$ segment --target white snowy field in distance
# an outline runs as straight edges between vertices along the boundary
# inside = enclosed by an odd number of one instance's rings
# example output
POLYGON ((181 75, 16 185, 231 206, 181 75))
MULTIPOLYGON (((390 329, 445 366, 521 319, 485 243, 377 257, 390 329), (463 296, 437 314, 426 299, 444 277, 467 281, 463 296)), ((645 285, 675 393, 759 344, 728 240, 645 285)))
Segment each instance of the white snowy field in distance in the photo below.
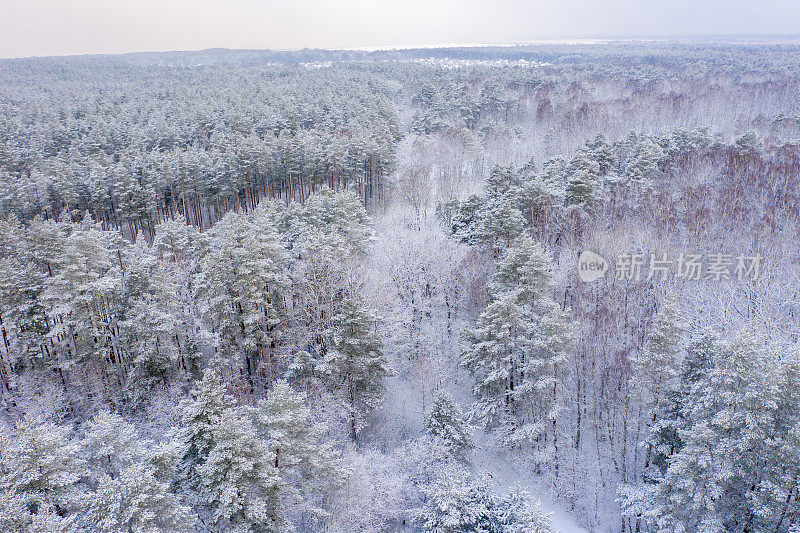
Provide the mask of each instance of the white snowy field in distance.
MULTIPOLYGON (((343 51, 352 50, 370 52, 400 50, 462 48, 482 48, 495 47, 499 48, 522 47, 532 47, 546 45, 594 45, 617 44, 658 43, 672 44, 689 43, 730 44, 800 44, 800 34, 787 34, 785 35, 705 35, 667 36, 617 36, 546 38, 520 41, 498 42, 452 42, 432 43, 402 44, 386 46, 344 47, 318 48, 322 50, 343 51)), ((303 50, 298 48, 275 48, 276 51, 298 51, 303 50)))
POLYGON ((758 45, 772 44, 777 45, 785 45, 800 44, 800 34, 770 35, 746 35, 697 35, 675 36, 614 36, 547 38, 508 42, 455 42, 427 43, 356 47, 326 47, 300 48, 294 47, 244 48, 213 47, 198 49, 184 49, 142 50, 108 53, 60 54, 45 56, 0 57, 0 60, 61 57, 102 56, 120 56, 162 54, 180 54, 226 52, 240 52, 244 53, 263 52, 299 52, 312 50, 323 51, 385 52, 411 50, 432 50, 482 48, 519 48, 543 46, 585 46, 653 44, 675 44, 758 45))

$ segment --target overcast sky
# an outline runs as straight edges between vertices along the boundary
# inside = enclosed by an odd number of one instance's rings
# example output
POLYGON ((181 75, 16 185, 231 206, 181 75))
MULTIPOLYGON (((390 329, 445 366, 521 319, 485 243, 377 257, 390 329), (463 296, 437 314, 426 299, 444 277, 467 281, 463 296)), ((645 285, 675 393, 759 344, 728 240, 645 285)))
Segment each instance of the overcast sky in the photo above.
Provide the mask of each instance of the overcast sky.
POLYGON ((214 47, 292 49, 308 47, 335 48, 367 48, 421 45, 511 43, 553 38, 582 37, 765 34, 800 34, 800 0, 398 0, 0 0, 0 57, 141 51, 194 50, 214 47))

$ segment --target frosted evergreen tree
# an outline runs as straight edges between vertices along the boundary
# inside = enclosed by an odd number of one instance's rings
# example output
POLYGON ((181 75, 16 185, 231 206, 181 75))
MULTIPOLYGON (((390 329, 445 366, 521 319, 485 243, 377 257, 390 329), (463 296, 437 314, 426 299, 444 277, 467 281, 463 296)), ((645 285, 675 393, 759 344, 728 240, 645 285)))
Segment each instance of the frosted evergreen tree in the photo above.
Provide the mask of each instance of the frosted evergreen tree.
POLYGON ((0 333, 2 337, 2 345, 0 351, 0 392, 8 392, 14 389, 12 367, 24 368, 47 369, 57 368, 56 362, 46 358, 39 347, 45 342, 49 328, 47 322, 46 309, 42 306, 41 298, 46 282, 46 277, 29 252, 29 243, 25 236, 24 230, 18 219, 12 215, 6 219, 0 219, 0 333))
POLYGON ((343 301, 338 312, 334 317, 330 332, 331 348, 326 355, 321 368, 331 389, 339 394, 348 411, 351 439, 356 442, 358 433, 365 425, 367 416, 381 403, 384 391, 383 379, 391 374, 382 350, 383 343, 379 335, 375 332, 375 318, 366 308, 363 302, 358 298, 349 298, 343 301))
POLYGON ((591 150, 593 160, 597 162, 599 172, 602 176, 608 174, 614 163, 614 157, 613 148, 602 133, 598 133, 592 142, 587 142, 586 146, 591 150))
POLYGON ((277 533, 291 531, 280 502, 281 476, 273 462, 274 458, 266 443, 257 436, 256 430, 249 418, 237 414, 234 409, 228 408, 223 411, 221 415, 211 427, 213 443, 204 463, 196 468, 199 478, 199 497, 204 507, 208 509, 213 531, 256 531, 268 533, 277 533))
POLYGON ((690 332, 682 362, 678 386, 670 392, 665 402, 666 410, 659 414, 655 424, 650 428, 646 438, 647 445, 651 451, 650 467, 643 475, 643 483, 639 485, 627 485, 620 487, 621 500, 623 515, 639 519, 643 517, 654 503, 660 490, 658 484, 662 482, 670 461, 685 445, 685 435, 692 425, 692 411, 710 386, 709 375, 720 358, 719 352, 722 348, 718 336, 708 328, 690 332))
POLYGON ((692 424, 689 428, 680 432, 684 447, 669 459, 669 465, 662 479, 653 489, 640 496, 640 504, 635 510, 661 530, 691 530, 716 531, 775 530, 779 514, 771 504, 773 491, 782 487, 787 480, 769 475, 781 433, 776 433, 775 418, 781 395, 781 366, 775 353, 765 348, 750 334, 746 332, 720 350, 707 380, 697 385, 692 406, 687 406, 692 424))
POLYGON ((482 242, 489 246, 496 256, 509 247, 525 231, 525 219, 517 206, 518 198, 510 196, 504 196, 487 202, 485 209, 480 234, 482 242))
POLYGON ((551 299, 549 296, 552 280, 550 255, 544 250, 543 246, 527 236, 517 239, 514 243, 496 263, 494 275, 490 284, 491 293, 498 295, 506 291, 519 289, 520 302, 535 308, 546 309, 550 306, 551 299))
POLYGON ((304 394, 294 392, 286 381, 280 379, 268 393, 266 400, 259 401, 257 407, 248 410, 259 436, 265 441, 270 453, 266 459, 272 463, 277 470, 282 482, 282 499, 292 504, 295 508, 316 515, 326 514, 315 503, 322 495, 338 487, 344 480, 344 470, 339 453, 325 437, 326 427, 322 424, 314 421, 304 394))
POLYGON ((473 447, 471 435, 472 429, 466 422, 461 409, 449 393, 443 391, 438 393, 430 410, 425 417, 425 433, 437 442, 442 444, 453 456, 460 460, 465 460, 467 454, 473 447))
POLYGON ((185 218, 180 215, 173 219, 167 220, 156 226, 155 235, 153 241, 153 247, 157 255, 168 262, 174 263, 190 260, 193 251, 200 247, 200 235, 196 227, 187 224, 185 218))
POLYGON ((516 410, 515 388, 519 385, 519 369, 532 345, 534 316, 528 307, 519 303, 522 291, 518 290, 505 292, 488 305, 485 311, 480 315, 476 327, 467 333, 467 343, 462 358, 462 365, 474 375, 477 381, 473 389, 477 402, 473 409, 472 418, 489 428, 513 426, 513 415, 516 410))
MULTIPOLYGON (((27 506, 24 496, 16 493, 5 478, 8 474, 6 465, 0 462, 0 527, 4 531, 24 531, 31 521, 33 517, 27 506)), ((45 505, 40 505, 41 513, 45 513, 45 505)))
POLYGON ((477 245, 481 240, 481 234, 483 226, 484 209, 484 200, 477 195, 472 194, 462 202, 458 204, 452 215, 450 230, 454 237, 469 245, 477 245))
MULTIPOLYGON (((668 418, 669 402, 671 394, 678 386, 678 379, 681 369, 681 340, 683 328, 674 296, 668 296, 656 316, 644 351, 633 359, 633 374, 631 384, 635 393, 639 395, 642 403, 643 411, 642 415, 646 421, 648 434, 659 420, 668 418)), ((651 465, 653 453, 652 444, 648 444, 645 461, 645 476, 652 476, 656 474, 646 472, 651 465)))
POLYGON ((289 375, 294 379, 318 379, 320 375, 319 368, 324 362, 329 346, 328 332, 332 325, 332 321, 347 291, 352 271, 363 259, 370 240, 371 230, 366 212, 358 197, 347 191, 334 193, 329 189, 325 188, 312 195, 303 207, 289 206, 287 234, 292 257, 298 260, 293 266, 292 276, 299 295, 299 301, 296 308, 303 327, 299 333, 304 342, 298 346, 292 355, 289 375))
POLYGON ((703 390, 713 365, 719 346, 719 338, 710 329, 703 329, 690 333, 686 346, 680 369, 680 374, 677 387, 672 390, 664 403, 665 408, 651 428, 647 440, 652 449, 651 463, 658 468, 661 474, 666 471, 668 458, 682 449, 681 430, 687 430, 691 422, 691 407, 696 400, 696 393, 703 390))
POLYGON ((556 531, 552 526, 549 515, 545 514, 541 511, 539 502, 533 500, 527 492, 518 487, 514 487, 507 496, 500 500, 497 512, 501 526, 499 530, 505 533, 552 533, 556 531))
POLYGON ((486 191, 486 196, 489 202, 494 202, 503 199, 515 199, 519 193, 520 179, 513 166, 502 166, 496 165, 491 171, 489 175, 486 179, 485 187, 486 191))
POLYGON ((494 299, 480 316, 476 328, 468 333, 461 364, 476 377, 477 383, 473 390, 478 400, 472 412, 472 417, 490 429, 500 429, 505 442, 510 445, 535 444, 537 461, 542 463, 551 461, 557 473, 557 420, 563 408, 559 396, 559 383, 565 370, 568 353, 573 343, 573 334, 567 313, 556 306, 549 295, 551 287, 550 259, 540 245, 525 237, 517 240, 498 261, 490 289, 494 299))
POLYGON ((574 344, 574 332, 569 323, 569 313, 561 310, 558 306, 552 305, 546 313, 537 319, 531 345, 531 350, 521 365, 521 382, 514 394, 524 411, 518 414, 519 425, 511 437, 511 442, 536 442, 537 452, 534 456, 538 461, 551 464, 557 476, 560 463, 558 445, 558 421, 565 408, 560 388, 565 377, 569 352, 574 344))
POLYGON ((625 173, 628 177, 646 188, 651 187, 659 172, 659 164, 663 157, 663 149, 653 140, 649 138, 644 138, 637 143, 635 151, 631 160, 627 162, 625 173))
POLYGON ((520 210, 528 226, 534 231, 547 231, 564 200, 565 194, 565 187, 560 170, 554 173, 552 167, 546 165, 544 171, 540 173, 534 173, 526 177, 521 187, 520 198, 520 210))
POLYGON ((78 526, 79 521, 75 515, 61 516, 53 506, 46 506, 34 515, 30 515, 30 522, 27 526, 26 533, 76 533, 80 530, 78 526))
POLYGON ((441 471, 432 485, 425 490, 426 499, 424 506, 417 510, 414 515, 415 521, 426 533, 502 533, 500 521, 495 499, 485 480, 472 481, 467 471, 460 466, 449 465, 441 471))
POLYGON ((230 354, 241 354, 244 369, 252 388, 258 385, 256 376, 260 370, 270 376, 274 370, 274 350, 279 338, 278 326, 282 318, 282 300, 288 284, 285 252, 274 229, 242 214, 230 213, 213 228, 211 251, 206 255, 197 278, 196 296, 202 312, 210 321, 220 338, 222 352, 230 354))
POLYGON ((169 484, 158 480, 155 475, 153 467, 146 462, 138 462, 126 467, 115 477, 103 475, 95 491, 85 497, 86 510, 84 519, 93 530, 104 533, 127 533, 133 531, 163 531, 188 532, 194 530, 193 519, 189 508, 181 504, 176 495, 169 492, 169 484))
POLYGON ((86 214, 81 223, 72 227, 73 231, 66 240, 63 252, 59 255, 58 271, 49 282, 43 297, 51 307, 51 320, 56 325, 50 333, 52 339, 58 341, 57 346, 67 358, 66 366, 79 362, 91 361, 98 364, 106 378, 115 377, 116 385, 122 388, 123 362, 124 356, 122 342, 118 337, 116 324, 122 287, 121 256, 121 237, 117 232, 103 231, 86 214))
POLYGON ((357 253, 365 253, 370 235, 369 218, 363 205, 357 195, 350 191, 345 191, 334 193, 328 188, 323 188, 309 197, 308 201, 304 206, 300 218, 307 230, 317 230, 335 234, 342 238, 347 249, 357 253))
POLYGON ((127 386, 133 401, 142 402, 157 383, 166 384, 169 376, 178 367, 181 343, 180 339, 182 312, 180 301, 176 297, 180 290, 170 272, 152 255, 150 247, 140 240, 126 252, 127 265, 123 288, 126 301, 125 320, 120 322, 121 336, 125 339, 132 363, 127 386))
POLYGON ((540 511, 538 502, 534 502, 527 493, 518 488, 513 488, 507 496, 501 497, 493 492, 486 479, 472 479, 466 470, 456 465, 448 465, 442 469, 433 484, 424 490, 426 498, 424 505, 415 511, 414 517, 416 522, 425 532, 436 533, 554 533, 549 516, 540 511))
POLYGON ((523 307, 513 303, 514 292, 489 307, 482 319, 491 319, 492 323, 476 330, 479 336, 471 339, 473 351, 467 353, 464 364, 480 379, 474 390, 479 400, 473 411, 473 417, 490 428, 500 429, 507 444, 536 443, 540 451, 535 455, 539 461, 551 460, 555 451, 555 422, 562 408, 557 397, 558 373, 564 366, 571 341, 571 333, 566 326, 566 316, 555 308, 533 325, 538 320, 523 307))
MULTIPOLYGON (((161 337, 148 335, 140 343, 150 346, 150 353, 156 352, 155 360, 157 369, 164 372, 175 350, 178 360, 178 368, 193 378, 200 377, 200 344, 208 333, 197 313, 193 312, 192 285, 192 274, 207 252, 207 239, 195 226, 187 225, 185 218, 179 215, 173 220, 168 220, 156 226, 152 247, 152 255, 159 259, 158 268, 151 270, 155 277, 151 291, 140 300, 134 303, 135 309, 131 310, 133 322, 139 329, 151 328, 160 333, 161 337), (172 331, 176 332, 171 342, 167 343, 163 336, 172 331), (148 313, 154 307, 160 308, 158 312, 148 313), (163 353, 162 346, 168 349, 168 353, 163 353)), ((139 368, 152 366, 148 357, 139 368)))
POLYGON ((791 496, 797 492, 800 476, 800 352, 795 348, 791 348, 781 354, 780 382, 775 419, 775 437, 774 454, 764 466, 765 470, 763 477, 771 481, 763 484, 764 490, 757 496, 759 515, 770 515, 770 527, 774 524, 776 531, 788 527, 800 517, 800 502, 791 496))
POLYGON ((583 149, 573 157, 565 171, 567 176, 566 199, 566 205, 591 206, 594 204, 598 193, 600 166, 593 158, 591 153, 585 149, 583 149))
POLYGON ((32 219, 28 225, 25 234, 27 245, 32 257, 46 277, 52 277, 57 269, 57 264, 64 247, 66 235, 65 230, 68 225, 51 219, 43 219, 40 215, 32 219))
POLYGON ((4 506, 10 505, 17 508, 24 508, 31 514, 38 514, 38 509, 54 509, 61 515, 74 507, 78 500, 78 489, 76 484, 84 472, 84 465, 81 459, 79 446, 71 439, 69 429, 27 415, 16 424, 14 440, 2 451, 3 475, 0 479, 3 494, 4 506))
POLYGON ((179 469, 185 450, 185 445, 181 438, 180 429, 170 434, 166 440, 156 443, 152 443, 148 442, 145 459, 148 464, 152 466, 154 475, 158 481, 174 483, 179 484, 181 480, 179 469))
POLYGON ((144 400, 149 392, 159 383, 166 384, 171 373, 176 369, 179 358, 179 347, 175 341, 179 328, 179 318, 169 298, 160 298, 156 295, 146 294, 134 300, 127 314, 127 319, 122 323, 132 358, 132 367, 128 384, 131 398, 137 402, 144 400))
POLYGON ((77 516, 73 514, 64 516, 51 504, 47 503, 39 504, 33 513, 26 503, 25 499, 14 492, 4 488, 0 495, 0 530, 11 532, 42 533, 75 533, 79 532, 77 516))
POLYGON ((181 463, 183 476, 196 486, 199 482, 197 468, 205 462, 214 444, 214 436, 213 429, 218 424, 223 412, 234 405, 234 399, 226 393, 225 386, 218 372, 212 368, 206 368, 202 379, 190 393, 190 399, 185 400, 181 405, 182 425, 186 447, 186 451, 181 463))
POLYGON ((145 445, 133 425, 125 421, 117 414, 104 409, 88 422, 86 430, 86 435, 82 443, 84 454, 93 468, 102 475, 107 475, 112 479, 117 478, 122 470, 144 459, 146 451, 145 445))
POLYGON ((741 156, 756 153, 761 149, 762 142, 757 133, 753 130, 749 130, 743 135, 735 140, 734 147, 736 153, 741 156))

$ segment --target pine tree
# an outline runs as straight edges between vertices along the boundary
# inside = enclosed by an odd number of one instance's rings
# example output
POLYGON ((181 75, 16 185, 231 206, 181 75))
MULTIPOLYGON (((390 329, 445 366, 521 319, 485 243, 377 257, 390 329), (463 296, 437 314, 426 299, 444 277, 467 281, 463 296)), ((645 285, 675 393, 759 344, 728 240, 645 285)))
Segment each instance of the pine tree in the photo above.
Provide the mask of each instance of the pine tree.
POLYGON ((249 419, 236 413, 235 409, 227 408, 211 427, 213 444, 204 463, 196 468, 200 479, 199 497, 210 512, 211 523, 216 531, 255 531, 280 533, 290 531, 291 527, 285 519, 280 500, 281 480, 279 470, 274 466, 273 457, 265 442, 257 436, 255 427, 249 419))
POLYGON ((350 191, 343 191, 335 193, 328 188, 323 188, 309 197, 300 215, 300 221, 303 225, 305 231, 321 231, 327 234, 334 234, 341 237, 347 249, 356 253, 362 253, 366 251, 370 236, 369 218, 361 201, 357 195, 350 191))
POLYGON ((498 504, 498 513, 501 526, 500 530, 504 533, 554 533, 556 529, 552 527, 549 515, 541 513, 539 502, 533 501, 528 493, 518 487, 514 487, 498 504))
POLYGON ((304 394, 294 392, 286 381, 280 379, 268 393, 266 399, 259 402, 257 408, 249 408, 249 414, 260 436, 267 444, 270 454, 266 459, 274 465, 281 479, 283 499, 293 502, 297 508, 315 515, 325 515, 324 511, 315 505, 315 499, 336 488, 343 482, 344 472, 339 453, 325 437, 326 427, 322 424, 314 421, 304 394))
POLYGON ((518 197, 509 195, 488 200, 484 212, 480 234, 481 242, 490 248, 495 256, 499 255, 513 243, 516 239, 522 235, 525 228, 525 219, 517 206, 519 202, 518 197))
POLYGON ((0 530, 11 532, 44 533, 75 533, 79 532, 77 518, 75 514, 66 515, 52 504, 45 502, 33 502, 5 486, 0 481, 0 530))
POLYGON ((127 386, 134 401, 139 402, 145 399, 150 391, 159 383, 166 384, 168 379, 177 366, 179 358, 179 348, 175 341, 179 328, 178 312, 170 299, 166 295, 144 294, 132 302, 126 318, 121 324, 132 358, 132 366, 127 386))
POLYGON ((681 431, 688 429, 691 421, 691 407, 695 401, 697 390, 702 390, 712 368, 715 355, 719 349, 719 339, 710 329, 702 329, 690 333, 682 363, 677 387, 670 392, 665 402, 665 410, 660 415, 651 429, 647 441, 653 451, 651 463, 660 470, 659 479, 667 469, 669 457, 678 452, 683 446, 681 431))
POLYGON ((510 290, 520 289, 520 302, 533 307, 548 308, 550 299, 549 294, 552 282, 551 265, 551 260, 543 246, 526 236, 517 239, 514 243, 496 263, 494 275, 490 284, 490 291, 494 294, 500 294, 510 290))
POLYGON ((57 268, 59 257, 65 245, 65 230, 68 224, 60 223, 50 219, 43 219, 38 215, 31 220, 25 232, 26 243, 32 257, 42 273, 48 277, 52 277, 57 268))
POLYGON ((608 143, 605 137, 602 133, 598 133, 593 141, 587 142, 586 146, 591 150, 593 160, 597 162, 599 167, 599 172, 602 176, 608 174, 614 163, 614 156, 613 149, 610 143, 608 143))
POLYGON ((475 245, 481 242, 481 234, 483 226, 484 208, 484 200, 478 195, 473 194, 468 197, 455 208, 452 218, 450 230, 454 237, 469 245, 475 245))
POLYGON ((559 391, 562 387, 562 381, 565 377, 569 353, 574 343, 574 332, 569 323, 569 314, 553 304, 548 311, 537 319, 530 352, 521 368, 522 379, 515 395, 521 405, 524 405, 529 415, 518 417, 521 422, 511 440, 517 442, 536 442, 539 450, 535 456, 539 461, 551 463, 557 477, 559 468, 558 431, 558 420, 565 408, 563 404, 563 395, 559 391))
POLYGON ((27 526, 26 533, 76 533, 79 531, 77 517, 73 515, 65 516, 61 516, 53 506, 46 506, 30 517, 30 522, 27 526))
POLYGON ((133 305, 139 306, 130 312, 137 329, 154 328, 163 336, 173 329, 175 334, 168 344, 164 338, 151 339, 148 334, 145 341, 138 337, 140 343, 150 345, 149 353, 154 356, 152 362, 148 356, 141 363, 140 368, 156 367, 156 376, 150 376, 150 384, 164 371, 175 353, 178 359, 178 368, 192 378, 200 377, 200 344, 208 333, 195 309, 192 297, 192 275, 207 252, 206 235, 201 235, 195 226, 188 225, 182 215, 172 220, 168 220, 156 226, 151 254, 159 259, 158 267, 152 271, 154 279, 149 294, 133 305), (154 306, 164 308, 152 318, 146 311, 154 306), (165 354, 162 349, 162 345, 169 350, 165 354))
POLYGON ((71 509, 78 501, 77 483, 84 471, 83 462, 80 458, 79 446, 71 440, 69 430, 52 423, 27 415, 16 424, 15 438, 2 453, 3 468, 4 474, 1 480, 2 491, 14 506, 20 506, 32 514, 38 514, 38 510, 55 509, 60 515, 71 509))
POLYGON ((591 153, 584 149, 573 157, 565 171, 567 177, 566 200, 566 205, 576 205, 589 207, 593 205, 597 197, 598 193, 600 166, 593 158, 591 153))
POLYGON ((132 361, 127 387, 135 401, 142 401, 157 383, 166 384, 168 377, 178 366, 180 347, 180 326, 182 311, 176 296, 180 291, 173 277, 153 255, 150 247, 140 240, 126 252, 127 267, 123 285, 125 301, 125 320, 120 322, 121 336, 125 339, 132 361))
POLYGON ((143 462, 138 462, 125 467, 115 478, 105 474, 100 480, 96 490, 86 496, 86 512, 84 518, 93 531, 105 533, 127 533, 133 531, 163 531, 188 532, 194 530, 193 521, 189 508, 180 504, 176 496, 169 492, 169 484, 157 480, 152 466, 143 462))
POLYGON ((182 463, 182 475, 193 485, 197 486, 199 482, 197 468, 205 463, 214 444, 213 428, 218 424, 223 412, 234 405, 233 398, 226 394, 225 387, 218 372, 212 368, 206 368, 202 379, 190 393, 191 397, 181 404, 182 418, 182 426, 186 448, 182 463))
POLYGON ((443 445, 455 458, 464 461, 468 452, 472 449, 473 445, 471 434, 471 429, 465 421, 461 409, 449 393, 441 392, 437 395, 430 411, 425 415, 425 430, 427 435, 443 445))
POLYGON ((645 516, 658 499, 659 485, 663 480, 671 459, 679 453, 685 445, 684 436, 692 424, 692 411, 709 386, 709 375, 716 361, 720 359, 719 352, 721 350, 720 339, 708 328, 694 331, 689 334, 682 363, 678 386, 668 394, 665 410, 650 429, 646 439, 647 446, 652 450, 650 462, 652 466, 643 476, 643 483, 639 485, 625 485, 620 488, 623 515, 638 519, 645 516))
POLYGON ((304 340, 292 356, 289 375, 297 379, 318 379, 329 348, 328 332, 332 326, 332 320, 345 296, 353 268, 362 261, 371 237, 368 217, 359 199, 350 192, 333 192, 325 187, 311 196, 302 208, 290 205, 287 211, 287 238, 292 256, 298 260, 294 265, 293 277, 300 297, 296 307, 301 324, 300 337, 304 340))
POLYGON ((781 364, 775 353, 764 347, 749 333, 743 332, 735 341, 722 347, 716 355, 714 366, 707 379, 695 385, 692 404, 687 407, 691 422, 690 428, 679 432, 684 444, 681 450, 671 457, 665 474, 655 487, 639 497, 640 505, 635 509, 660 529, 694 529, 708 531, 751 531, 775 530, 779 514, 770 509, 771 494, 774 489, 783 486, 786 480, 779 477, 770 477, 770 467, 776 455, 776 445, 785 429, 776 434, 775 418, 781 395, 781 364))
POLYGON ((501 429, 505 443, 510 445, 535 444, 537 461, 543 463, 551 461, 557 473, 557 419, 562 409, 559 397, 559 385, 573 341, 573 335, 566 312, 559 309, 549 296, 551 288, 550 260, 542 247, 528 238, 519 238, 499 260, 490 288, 494 299, 480 316, 476 328, 467 334, 467 344, 462 356, 462 365, 476 377, 477 383, 473 390, 478 400, 471 416, 490 429, 501 429))
POLYGON ((45 357, 41 347, 45 343, 48 330, 46 311, 43 305, 42 296, 46 281, 46 276, 39 268, 34 257, 30 252, 29 243, 24 234, 23 227, 15 217, 11 216, 4 220, 0 219, 0 394, 7 393, 14 388, 14 374, 12 368, 20 370, 24 368, 43 369, 57 368, 57 362, 45 357))
POLYGON ((73 226, 72 232, 66 240, 64 250, 59 256, 57 273, 48 280, 48 285, 43 296, 51 311, 50 320, 56 325, 50 333, 51 338, 58 342, 58 348, 65 356, 64 365, 69 366, 76 363, 92 362, 102 369, 100 377, 122 389, 125 369, 125 356, 123 344, 118 336, 119 302, 122 288, 121 253, 124 246, 118 233, 101 230, 87 214, 81 223, 73 226))
POLYGON ((414 520, 426 533, 550 533, 554 531, 549 517, 540 511, 538 502, 532 501, 529 495, 517 487, 513 488, 507 496, 500 497, 492 491, 486 479, 471 479, 467 471, 456 465, 447 465, 439 474, 434 483, 425 489, 425 504, 414 512, 414 520))
MULTIPOLYGON (((683 328, 674 296, 668 296, 655 318, 652 329, 648 337, 645 350, 633 360, 632 388, 640 397, 643 409, 642 415, 646 424, 647 440, 659 420, 668 418, 669 400, 672 393, 676 390, 681 367, 680 357, 683 328)), ((645 476, 656 476, 656 473, 648 473, 653 457, 653 445, 649 442, 645 459, 645 476)))
POLYGON ((331 342, 331 349, 326 355, 320 370, 326 375, 328 386, 340 395, 348 410, 351 439, 356 442, 358 431, 364 427, 366 416, 381 403, 384 390, 383 379, 391 374, 382 351, 382 342, 378 334, 374 332, 375 319, 359 298, 349 298, 342 302, 338 312, 334 317, 330 332, 331 342))
POLYGON ((62 516, 53 505, 46 503, 39 504, 34 513, 26 504, 24 499, 12 491, 4 489, 0 494, 0 530, 11 532, 42 533, 75 533, 79 532, 77 516, 73 515, 62 516))
POLYGON ((538 318, 527 305, 519 303, 521 290, 506 292, 488 307, 479 319, 477 327, 467 336, 468 343, 461 363, 479 380, 473 390, 478 400, 471 416, 489 428, 502 429, 506 443, 517 445, 524 442, 537 442, 544 447, 540 460, 550 460, 556 451, 554 433, 546 446, 541 438, 550 432, 561 409, 557 395, 559 371, 564 369, 567 354, 573 340, 566 314, 554 306, 544 315, 538 318))
POLYGON ((650 138, 644 138, 637 143, 635 151, 631 160, 627 162, 625 173, 629 178, 637 182, 644 187, 651 187, 653 182, 657 178, 659 171, 659 164, 663 157, 663 151, 660 146, 650 138))
POLYGON ((173 263, 190 260, 194 252, 199 252, 201 247, 200 235, 196 227, 187 224, 184 216, 180 215, 173 219, 169 219, 156 226, 155 235, 153 241, 153 247, 157 255, 165 261, 173 263))
POLYGON ((563 169, 554 172, 551 167, 545 165, 545 170, 538 174, 533 173, 525 178, 521 186, 520 199, 520 210, 529 228, 543 236, 548 234, 557 215, 559 207, 563 204, 566 192, 561 173, 563 169))
POLYGON ((87 458, 91 466, 101 474, 106 474, 113 480, 119 476, 120 472, 129 466, 143 460, 145 456, 145 447, 134 426, 122 419, 118 414, 103 410, 94 417, 87 425, 86 436, 83 440, 82 445, 85 451, 83 456, 87 458))
POLYGON ((501 533, 500 517, 497 512, 495 499, 485 480, 472 481, 467 471, 460 466, 450 465, 441 471, 434 484, 425 490, 426 500, 424 506, 416 511, 414 516, 415 520, 426 533, 501 533))
POLYGON ((279 338, 278 326, 281 322, 283 299, 288 286, 286 254, 274 228, 260 219, 251 219, 242 214, 230 213, 214 227, 211 250, 206 256, 197 279, 196 297, 203 313, 208 318, 221 339, 223 353, 242 354, 244 368, 251 387, 261 386, 256 377, 260 371, 263 376, 272 376, 276 362, 274 351, 279 338))
POLYGON ((518 303, 522 290, 504 292, 491 302, 480 316, 476 327, 467 333, 467 345, 462 356, 462 365, 474 375, 477 381, 473 389, 477 402, 473 408, 472 418, 489 428, 504 427, 509 430, 514 426, 513 415, 516 410, 515 401, 515 388, 520 384, 519 370, 529 349, 534 333, 533 326, 534 318, 529 308, 518 303))

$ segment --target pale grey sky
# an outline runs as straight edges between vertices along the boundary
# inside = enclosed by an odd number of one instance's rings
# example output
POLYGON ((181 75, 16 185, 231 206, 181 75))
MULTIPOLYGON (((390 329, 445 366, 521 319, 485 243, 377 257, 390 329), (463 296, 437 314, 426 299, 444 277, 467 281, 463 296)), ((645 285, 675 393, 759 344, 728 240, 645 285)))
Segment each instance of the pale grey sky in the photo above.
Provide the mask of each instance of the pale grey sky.
POLYGON ((754 34, 800 34, 800 0, 357 0, 0 0, 0 57, 202 49, 215 47, 291 49, 307 47, 336 48, 371 48, 415 45, 513 43, 561 37, 711 35, 754 34))

